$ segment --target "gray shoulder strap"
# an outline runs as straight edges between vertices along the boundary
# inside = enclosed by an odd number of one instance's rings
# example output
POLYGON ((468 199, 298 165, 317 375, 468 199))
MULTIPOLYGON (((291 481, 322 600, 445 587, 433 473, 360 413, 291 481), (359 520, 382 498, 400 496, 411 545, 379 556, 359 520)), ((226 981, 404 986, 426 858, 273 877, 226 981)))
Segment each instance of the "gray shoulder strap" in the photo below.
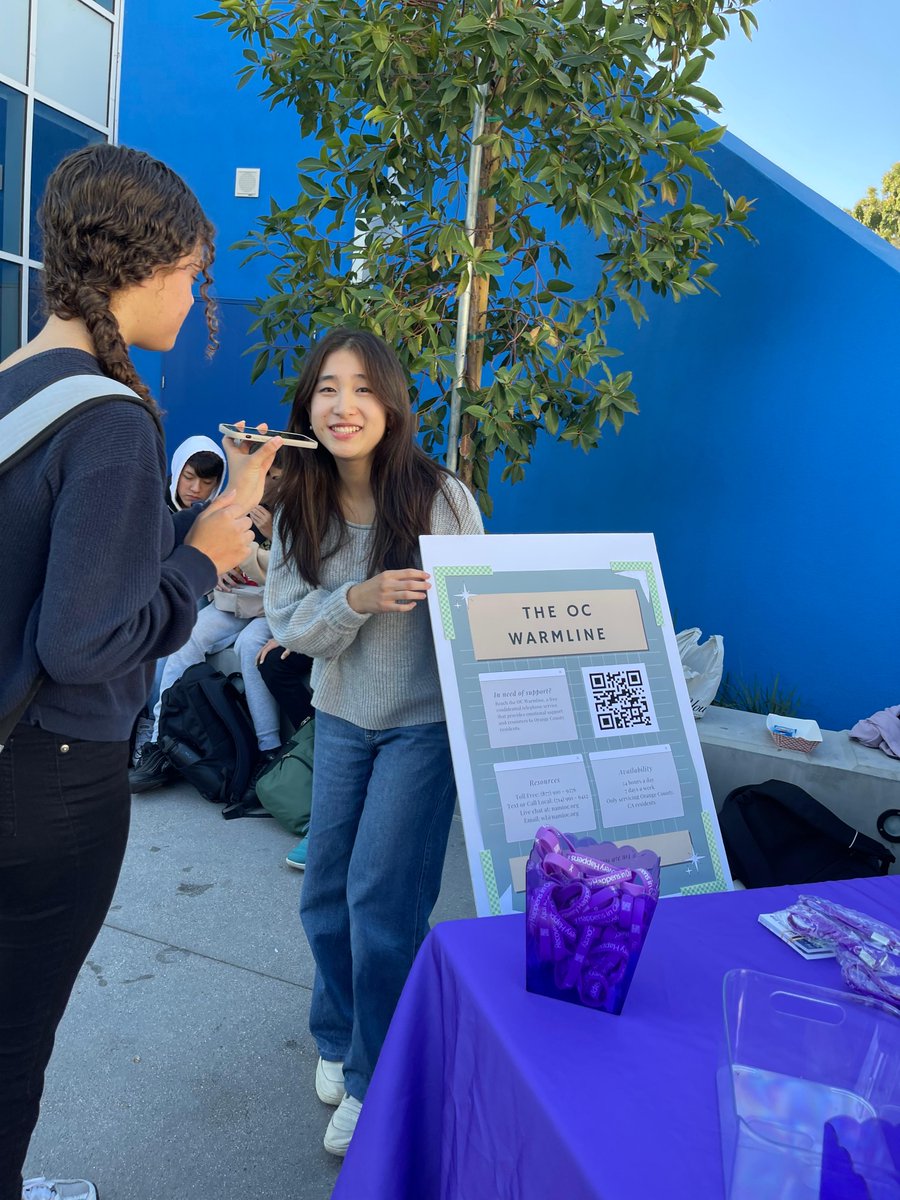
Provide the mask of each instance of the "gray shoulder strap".
POLYGON ((0 465, 17 455, 31 442, 38 438, 51 426, 76 408, 88 401, 108 397, 120 396, 142 402, 134 390, 108 377, 91 374, 68 376, 42 389, 0 419, 0 465))

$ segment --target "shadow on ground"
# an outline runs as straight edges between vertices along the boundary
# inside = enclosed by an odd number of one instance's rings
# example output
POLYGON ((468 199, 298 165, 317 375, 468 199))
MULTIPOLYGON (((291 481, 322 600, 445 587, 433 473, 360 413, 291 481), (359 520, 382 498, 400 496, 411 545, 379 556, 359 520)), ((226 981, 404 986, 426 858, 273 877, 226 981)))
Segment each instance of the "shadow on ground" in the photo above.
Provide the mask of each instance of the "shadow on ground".
MULTIPOLYGON (((340 1166, 320 1145, 330 1111, 317 1100, 313 1086, 315 1051, 306 1029, 313 965, 296 912, 303 875, 284 864, 284 856, 296 841, 268 819, 221 820, 220 811, 184 785, 133 798, 132 834, 121 880, 106 923, 81 974, 59 1035, 25 1175, 85 1175, 95 1180, 103 1200, 328 1200, 340 1166)), ((460 822, 455 816, 435 921, 474 915, 460 822)))

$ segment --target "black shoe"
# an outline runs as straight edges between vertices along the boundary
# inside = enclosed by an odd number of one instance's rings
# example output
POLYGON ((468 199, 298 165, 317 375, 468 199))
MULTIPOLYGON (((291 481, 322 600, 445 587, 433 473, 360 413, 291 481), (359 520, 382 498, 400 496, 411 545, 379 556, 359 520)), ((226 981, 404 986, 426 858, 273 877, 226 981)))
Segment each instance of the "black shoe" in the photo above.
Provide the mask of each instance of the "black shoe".
POLYGON ((222 812, 224 819, 230 819, 245 817, 271 817, 272 815, 259 801, 256 795, 256 784, 265 773, 284 753, 284 746, 270 750, 260 752, 249 782, 241 798, 226 805, 222 812))
POLYGON ((260 752, 241 802, 245 806, 250 807, 258 803, 256 799, 256 784, 277 759, 281 757, 284 751, 283 746, 260 752))
POLYGON ((248 785, 245 800, 250 795, 254 795, 257 782, 282 755, 284 751, 283 747, 276 748, 260 752, 248 785))
POLYGON ((143 747, 138 765, 128 773, 132 795, 156 789, 175 779, 178 774, 157 742, 147 742, 143 747))

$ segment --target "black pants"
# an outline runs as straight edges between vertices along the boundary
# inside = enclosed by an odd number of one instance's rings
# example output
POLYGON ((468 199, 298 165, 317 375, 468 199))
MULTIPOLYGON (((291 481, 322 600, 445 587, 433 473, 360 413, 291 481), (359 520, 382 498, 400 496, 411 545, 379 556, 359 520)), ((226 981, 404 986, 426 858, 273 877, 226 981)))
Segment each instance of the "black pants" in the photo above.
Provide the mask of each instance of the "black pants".
POLYGON ((277 647, 268 653, 259 668, 261 678, 287 716, 294 729, 298 729, 305 719, 313 713, 310 688, 308 684, 312 661, 308 656, 298 653, 292 653, 285 659, 281 659, 282 649, 277 647))
MULTIPOLYGON (((21 1171, 38 1115, 45 1073, 55 1036, 77 976, 105 918, 116 885, 126 845, 129 821, 128 744, 80 741, 19 724, 0 758, 0 1200, 21 1200, 21 1171)), ((59 1173, 74 1172, 75 1163, 59 1163, 59 1173)))

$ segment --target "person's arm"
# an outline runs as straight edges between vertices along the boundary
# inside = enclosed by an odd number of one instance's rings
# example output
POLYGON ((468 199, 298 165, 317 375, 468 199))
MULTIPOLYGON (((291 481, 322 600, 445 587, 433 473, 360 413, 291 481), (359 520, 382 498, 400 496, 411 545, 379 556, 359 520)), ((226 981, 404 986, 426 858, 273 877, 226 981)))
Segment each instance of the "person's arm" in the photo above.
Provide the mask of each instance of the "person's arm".
POLYGON ((36 637, 37 650, 43 668, 52 680, 65 684, 102 683, 116 678, 142 663, 171 653, 187 641, 196 616, 197 599, 215 585, 216 569, 209 557, 188 544, 176 544, 164 561, 159 560, 162 544, 172 542, 171 515, 164 505, 158 472, 141 465, 154 457, 140 444, 134 458, 111 455, 110 460, 68 478, 54 506, 49 554, 36 637))
POLYGON ((172 514, 172 519, 175 536, 175 544, 180 545, 184 542, 187 535, 200 513, 207 507, 208 502, 192 506, 191 508, 179 510, 172 514))
POLYGON ((282 544, 276 528, 273 537, 265 588, 265 605, 266 615, 272 634, 285 649, 324 659, 335 658, 350 646, 370 615, 353 611, 347 600, 347 593, 358 581, 350 581, 333 591, 311 587, 301 578, 291 564, 285 563, 282 544))
POLYGON ((265 583, 271 551, 256 543, 249 554, 239 565, 238 570, 244 574, 250 580, 261 585, 265 583))

